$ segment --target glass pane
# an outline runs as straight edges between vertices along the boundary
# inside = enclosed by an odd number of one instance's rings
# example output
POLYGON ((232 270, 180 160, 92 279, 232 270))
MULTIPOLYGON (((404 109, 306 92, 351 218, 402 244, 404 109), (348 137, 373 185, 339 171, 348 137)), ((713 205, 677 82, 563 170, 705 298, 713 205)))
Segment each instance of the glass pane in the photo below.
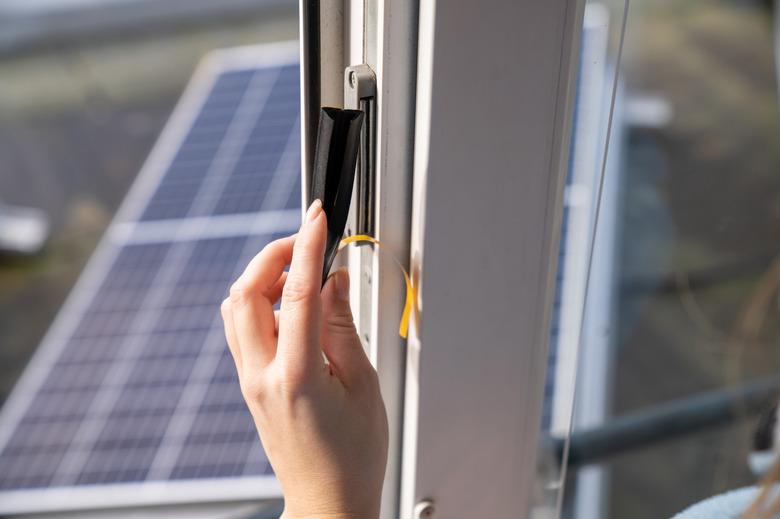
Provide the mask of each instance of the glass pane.
MULTIPOLYGON (((614 225, 617 202, 615 188, 616 162, 612 159, 605 164, 607 143, 623 138, 619 132, 610 132, 612 109, 616 87, 616 75, 625 7, 621 4, 610 6, 600 1, 588 1, 584 12, 576 100, 572 130, 569 168, 564 195, 555 300, 551 316, 551 331, 542 425, 535 517, 557 517, 561 502, 566 466, 565 459, 566 443, 573 423, 578 426, 601 423, 605 415, 606 385, 595 384, 589 387, 591 407, 574 417, 572 413, 574 402, 578 360, 583 344, 589 350, 582 361, 588 363, 594 373, 606 369, 605 341, 591 336, 593 331, 584 324, 583 315, 597 212, 601 211, 600 228, 605 230, 596 237, 606 247, 611 248, 615 238, 614 225), (602 185, 601 178, 610 179, 602 185)), ((595 320, 608 320, 609 292, 590 289, 603 299, 602 312, 590 317, 595 320)), ((598 264, 607 270, 595 269, 592 277, 609 275, 612 268, 609 258, 601 257, 598 264)))
MULTIPOLYGON (((629 11, 590 275, 581 330, 575 412, 573 416, 563 516, 582 518, 610 517, 635 519, 669 517, 708 497, 755 484, 775 459, 773 422, 768 410, 780 394, 780 131, 777 97, 774 14, 771 2, 704 0, 682 2, 635 0, 629 11)), ((744 509, 754 498, 748 493, 740 506, 744 509)))

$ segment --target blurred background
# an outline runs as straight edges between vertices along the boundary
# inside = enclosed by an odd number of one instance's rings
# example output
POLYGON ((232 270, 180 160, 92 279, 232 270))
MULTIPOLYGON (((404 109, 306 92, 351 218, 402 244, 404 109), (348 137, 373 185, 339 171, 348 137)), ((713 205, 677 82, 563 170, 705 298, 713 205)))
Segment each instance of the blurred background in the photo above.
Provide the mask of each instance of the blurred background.
MULTIPOLYGON (((776 30, 771 1, 678 1, 633 2, 629 14, 622 72, 628 90, 660 94, 669 101, 674 114, 666 127, 632 131, 628 133, 620 257, 619 318, 616 322, 614 414, 618 414, 703 391, 737 385, 780 372, 780 113, 778 101, 776 30)), ((610 517, 665 517, 701 498, 755 482, 747 464, 757 420, 750 419, 619 457, 612 464, 613 491, 610 500, 610 517)))
MULTIPOLYGON (((610 210, 613 232, 607 315, 598 331, 606 348, 598 353, 602 421, 709 391, 732 387, 780 372, 780 128, 773 2, 754 0, 632 0, 628 13, 616 103, 621 122, 610 144, 607 173, 616 179, 610 210)), ((0 403, 6 397, 40 341, 134 179, 199 60, 211 49, 297 38, 297 1, 289 0, 0 0, 0 222, 16 222, 23 227, 0 226, 0 320, 0 403), (47 239, 19 243, 18 234, 47 239)), ((747 412, 738 420, 600 459, 597 507, 576 506, 579 468, 573 465, 565 497, 568 515, 576 517, 666 518, 697 500, 756 481, 748 466, 757 417, 747 412)), ((624 2, 607 0, 608 36, 613 59, 619 42, 624 2)))
MULTIPOLYGON (((617 76, 612 131, 606 162, 603 195, 580 347, 577 395, 572 426, 572 459, 582 453, 574 443, 579 433, 596 430, 609 433, 596 460, 571 463, 564 497, 566 517, 666 518, 709 496, 756 483, 757 475, 749 466, 750 454, 776 447, 755 442, 760 413, 776 403, 780 353, 780 111, 778 107, 778 28, 775 2, 752 0, 631 0, 627 13, 621 65, 617 76), (769 390, 730 400, 732 395, 769 380, 769 390), (656 419, 674 406, 685 411, 666 423, 656 419), (690 399, 703 395, 720 403, 710 408, 690 399), (640 440, 634 432, 656 429, 640 440), (638 424, 633 433, 615 427, 638 424), (627 449, 618 444, 638 440, 627 449), (614 267, 602 273, 605 261, 614 267), (669 430, 685 422, 674 435, 669 430), (715 407, 724 419, 715 419, 715 407)), ((608 60, 617 60, 625 3, 616 0, 601 3, 608 15, 608 60)), ((597 443, 586 443, 587 456, 592 455, 597 443)), ((589 75, 584 57, 580 82, 589 75)))
POLYGON ((187 0, 0 0, 0 204, 42 209, 50 226, 48 238, 41 253, 26 257, 6 252, 0 260, 0 401, 4 400, 56 313, 134 179, 199 60, 212 49, 298 38, 297 2, 293 0, 223 0, 219 2, 187 0))

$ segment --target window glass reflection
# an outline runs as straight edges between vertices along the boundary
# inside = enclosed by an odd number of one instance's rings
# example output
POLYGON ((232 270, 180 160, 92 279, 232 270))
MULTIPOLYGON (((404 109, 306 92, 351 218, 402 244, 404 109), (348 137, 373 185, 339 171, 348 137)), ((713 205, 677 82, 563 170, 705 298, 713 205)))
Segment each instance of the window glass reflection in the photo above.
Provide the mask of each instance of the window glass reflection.
MULTIPOLYGON (((780 142, 780 113, 777 101, 774 6, 771 2, 703 0, 684 2, 634 0, 630 5, 595 237, 589 283, 579 278, 584 319, 578 329, 578 380, 575 392, 551 393, 553 401, 577 396, 572 417, 571 449, 564 501, 564 517, 668 517, 707 497, 754 484, 775 458, 771 407, 780 395, 780 142)), ((602 3, 610 16, 608 54, 612 56, 623 2, 602 3)), ((590 199, 591 211, 583 220, 594 222, 593 199, 579 193, 573 182, 567 192, 567 211, 576 210, 571 202, 590 199)), ((553 404, 548 425, 552 442, 566 438, 566 419, 557 430, 553 404)), ((587 266, 570 267, 571 258, 560 263, 563 292, 575 270, 588 272, 587 266)), ((577 112, 585 101, 581 77, 577 112)), ((567 332, 560 319, 558 333, 567 332)))

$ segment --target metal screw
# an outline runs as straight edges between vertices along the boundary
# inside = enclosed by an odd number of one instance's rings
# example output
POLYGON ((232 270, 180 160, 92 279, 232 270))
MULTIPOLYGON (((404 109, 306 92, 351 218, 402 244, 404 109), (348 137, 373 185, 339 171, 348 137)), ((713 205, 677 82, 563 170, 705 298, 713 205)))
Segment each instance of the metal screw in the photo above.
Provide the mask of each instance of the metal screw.
POLYGON ((432 501, 427 500, 418 503, 415 507, 414 512, 414 517, 417 519, 430 519, 433 517, 435 509, 432 501))
POLYGON ((357 82, 357 75, 355 71, 350 71, 349 76, 349 83, 352 88, 356 88, 357 82))

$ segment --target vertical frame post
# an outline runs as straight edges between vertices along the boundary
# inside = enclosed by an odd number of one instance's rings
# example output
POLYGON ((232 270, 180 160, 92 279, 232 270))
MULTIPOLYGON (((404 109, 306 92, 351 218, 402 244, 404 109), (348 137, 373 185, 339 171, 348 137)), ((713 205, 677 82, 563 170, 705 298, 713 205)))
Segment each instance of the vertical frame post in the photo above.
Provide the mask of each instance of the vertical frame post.
POLYGON ((539 431, 564 182, 567 166, 584 0, 483 0, 431 0, 420 3, 411 256, 413 276, 419 279, 420 324, 409 338, 406 377, 402 489, 400 517, 408 519, 433 510, 433 517, 522 517, 528 514, 539 431))
MULTIPOLYGON (((350 0, 348 8, 349 18, 349 35, 347 65, 365 65, 375 73, 376 95, 374 102, 376 125, 372 195, 374 210, 371 216, 374 235, 397 257, 403 261, 409 257, 415 97, 418 8, 418 0, 350 0)), ((377 368, 390 426, 390 445, 381 512, 382 519, 397 519, 400 487, 401 446, 406 341, 398 336, 398 327, 405 298, 405 284, 391 256, 358 249, 351 251, 349 261, 353 282, 352 302, 360 330, 367 330, 369 356, 377 368)))
MULTIPOLYGON (((416 77, 418 0, 300 0, 301 26, 302 100, 302 197, 307 200, 319 106, 328 105, 341 106, 344 101, 344 68, 355 65, 355 70, 372 70, 377 81, 371 116, 376 120, 376 134, 372 136, 374 172, 371 186, 366 186, 373 204, 373 213, 365 215, 376 237, 403 263, 409 256, 416 77), (339 93, 333 88, 337 76, 339 93)), ((396 519, 398 514, 406 341, 398 336, 398 327, 405 299, 405 285, 391 255, 377 254, 366 248, 349 250, 348 263, 352 277, 351 292, 352 309, 372 362, 377 368, 390 426, 389 457, 382 502, 382 519, 396 519)))
POLYGON ((344 15, 346 0, 299 0, 300 57, 301 71, 301 110, 302 208, 305 212, 309 193, 320 108, 324 106, 343 107, 343 82, 345 30, 344 15))

